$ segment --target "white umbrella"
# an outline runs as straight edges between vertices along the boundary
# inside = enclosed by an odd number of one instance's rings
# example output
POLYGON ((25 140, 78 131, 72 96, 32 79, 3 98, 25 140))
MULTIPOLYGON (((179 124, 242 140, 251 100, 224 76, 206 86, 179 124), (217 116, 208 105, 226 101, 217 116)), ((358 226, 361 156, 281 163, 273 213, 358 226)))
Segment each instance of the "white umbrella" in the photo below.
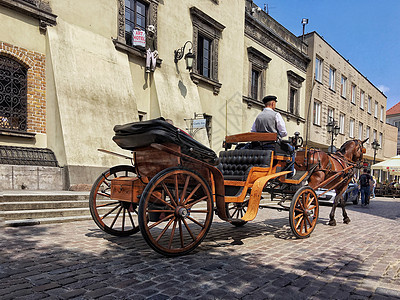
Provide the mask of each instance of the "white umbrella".
POLYGON ((375 164, 371 166, 372 169, 379 170, 388 171, 390 174, 395 175, 400 175, 400 154, 389 159, 379 163, 375 164))

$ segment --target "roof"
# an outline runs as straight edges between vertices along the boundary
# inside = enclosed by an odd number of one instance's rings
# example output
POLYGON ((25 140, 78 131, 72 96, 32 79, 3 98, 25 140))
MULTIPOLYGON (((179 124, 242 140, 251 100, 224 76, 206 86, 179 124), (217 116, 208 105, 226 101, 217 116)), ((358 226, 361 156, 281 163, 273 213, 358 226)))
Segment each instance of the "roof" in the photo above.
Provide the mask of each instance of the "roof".
POLYGON ((387 110, 386 115, 391 115, 400 114, 400 102, 398 102, 398 103, 394 105, 394 106, 387 110))

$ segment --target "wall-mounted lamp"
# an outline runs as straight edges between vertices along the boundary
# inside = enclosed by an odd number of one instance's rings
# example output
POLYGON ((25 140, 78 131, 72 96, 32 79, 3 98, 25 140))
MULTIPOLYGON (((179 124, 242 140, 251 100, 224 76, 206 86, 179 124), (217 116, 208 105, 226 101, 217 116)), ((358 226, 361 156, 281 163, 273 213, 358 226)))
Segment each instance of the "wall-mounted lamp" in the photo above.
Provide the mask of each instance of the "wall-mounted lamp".
POLYGON ((180 48, 176 50, 174 50, 174 62, 177 63, 184 56, 186 63, 186 69, 188 69, 190 71, 193 67, 193 62, 195 58, 195 54, 193 53, 192 52, 193 45, 191 41, 187 41, 182 48, 180 48), (185 56, 184 55, 185 48, 188 43, 190 43, 191 46, 188 52, 185 56))

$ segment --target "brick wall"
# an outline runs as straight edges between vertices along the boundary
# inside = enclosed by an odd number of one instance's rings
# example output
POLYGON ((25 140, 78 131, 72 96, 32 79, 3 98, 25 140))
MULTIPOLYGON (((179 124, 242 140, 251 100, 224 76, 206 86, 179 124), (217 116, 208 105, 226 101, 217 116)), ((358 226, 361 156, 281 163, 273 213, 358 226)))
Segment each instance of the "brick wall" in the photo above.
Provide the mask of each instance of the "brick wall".
POLYGON ((38 133, 46 133, 46 100, 45 96, 46 92, 45 63, 45 55, 34 51, 29 50, 3 42, 0 42, 0 55, 4 55, 14 59, 28 68, 27 75, 27 132, 38 133))

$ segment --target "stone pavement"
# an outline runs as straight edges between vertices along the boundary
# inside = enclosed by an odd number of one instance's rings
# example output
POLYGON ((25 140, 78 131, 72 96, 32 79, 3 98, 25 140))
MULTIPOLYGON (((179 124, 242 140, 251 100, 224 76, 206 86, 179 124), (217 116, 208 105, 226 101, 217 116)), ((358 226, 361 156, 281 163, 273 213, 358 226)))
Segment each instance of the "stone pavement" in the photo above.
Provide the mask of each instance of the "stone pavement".
POLYGON ((140 233, 124 238, 111 236, 99 230, 92 221, 10 228, 1 228, 0 251, 0 299, 182 299, 395 299, 400 297, 400 199, 379 198, 372 200, 371 207, 347 206, 351 224, 343 225, 340 208, 337 212, 338 225, 334 227, 326 226, 330 207, 321 206, 319 223, 310 238, 302 240, 293 238, 288 223, 288 213, 265 209, 261 210, 255 220, 240 228, 221 221, 215 216, 211 229, 203 243, 193 252, 187 256, 175 258, 165 258, 151 250, 144 241, 140 233))

